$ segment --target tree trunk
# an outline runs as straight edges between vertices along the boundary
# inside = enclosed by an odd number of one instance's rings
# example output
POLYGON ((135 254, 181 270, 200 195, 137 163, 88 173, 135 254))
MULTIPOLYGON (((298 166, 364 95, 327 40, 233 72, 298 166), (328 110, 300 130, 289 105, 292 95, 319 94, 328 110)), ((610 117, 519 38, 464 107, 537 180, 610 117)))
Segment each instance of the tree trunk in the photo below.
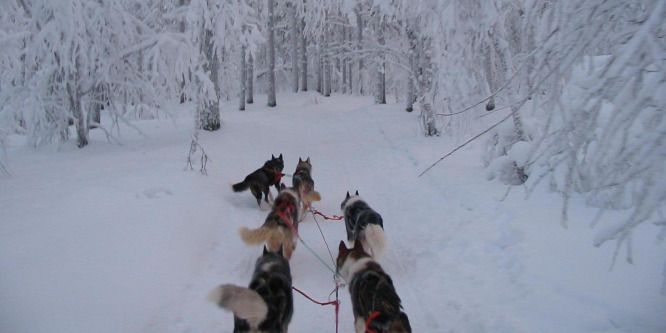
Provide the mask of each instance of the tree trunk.
POLYGON ((267 0, 268 18, 267 30, 268 38, 268 48, 267 52, 268 56, 268 67, 267 71, 268 83, 267 90, 268 98, 267 105, 270 107, 275 107, 276 105, 275 67, 275 57, 274 16, 274 0, 267 0))
POLYGON ((316 74, 317 78, 316 83, 316 90, 319 94, 323 92, 322 87, 323 83, 322 62, 322 57, 321 50, 318 46, 317 55, 317 67, 316 74))
MULTIPOLYGON (((348 89, 347 82, 348 70, 347 72, 348 60, 348 53, 345 49, 342 54, 342 77, 341 92, 342 94, 346 94, 348 89)), ((341 40, 341 45, 345 44, 347 40, 347 28, 344 24, 342 27, 342 32, 340 40, 341 40)))
POLYGON ((199 102, 198 104, 202 108, 200 115, 201 116, 200 123, 201 129, 209 131, 214 131, 220 128, 221 124, 220 119, 218 90, 219 92, 218 72, 219 74, 219 63, 218 58, 215 52, 213 40, 213 30, 203 28, 203 42, 202 48, 203 54, 202 70, 207 73, 214 86, 215 95, 212 99, 204 95, 203 91, 203 84, 199 88, 199 99, 204 98, 203 103, 199 102))
POLYGON ((358 83, 357 85, 359 94, 363 95, 364 91, 363 86, 363 59, 361 55, 362 46, 363 30, 363 19, 361 15, 361 9, 359 4, 355 11, 356 13, 358 37, 357 49, 358 51, 358 83))
POLYGON ((104 91, 104 85, 98 83, 93 89, 93 100, 91 104, 91 110, 88 114, 88 119, 87 124, 89 129, 92 128, 96 128, 101 121, 101 111, 104 107, 104 105, 107 101, 107 97, 104 91))
POLYGON ((409 27, 406 32, 409 44, 409 74, 407 78, 407 85, 406 108, 406 112, 413 112, 413 104, 415 100, 416 96, 416 76, 418 72, 416 61, 416 37, 413 31, 409 27))
POLYGON ((246 100, 247 104, 253 104, 253 100, 254 84, 253 86, 254 78, 254 66, 253 55, 250 53, 248 58, 246 80, 247 80, 246 93, 246 100))
POLYGON ((385 75, 385 57, 383 48, 385 44, 384 30, 384 26, 385 26, 383 22, 376 22, 378 42, 380 49, 376 57, 377 64, 376 79, 376 83, 375 104, 386 104, 386 98, 385 75))
POLYGON ((331 60, 330 60, 328 47, 330 36, 330 29, 328 23, 328 17, 325 20, 324 42, 323 49, 323 74, 324 96, 329 98, 331 91, 331 73, 332 69, 331 60))
POLYGON ((241 56, 240 62, 241 60, 240 67, 240 80, 239 105, 239 110, 244 111, 245 109, 246 87, 247 75, 247 71, 245 57, 245 46, 242 46, 240 54, 241 56))
POLYGON ((291 17, 291 38, 292 46, 291 50, 292 70, 292 92, 298 92, 299 86, 299 69, 298 67, 299 63, 298 59, 299 47, 299 39, 300 21, 297 15, 297 9, 295 3, 291 2, 287 5, 289 5, 289 13, 291 17))
POLYGON ((88 129, 86 125, 86 118, 81 103, 82 93, 77 83, 79 80, 78 68, 76 73, 68 75, 66 86, 70 107, 76 128, 77 138, 77 147, 82 148, 88 144, 88 129))
POLYGON ((301 21, 301 32, 300 36, 301 40, 300 50, 301 56, 301 65, 300 72, 301 76, 300 85, 301 86, 300 91, 308 91, 307 82, 308 75, 307 66, 307 53, 306 55, 307 47, 307 42, 305 34, 305 21, 303 18, 301 21))
MULTIPOLYGON (((353 73, 352 71, 353 65, 351 52, 348 52, 347 63, 347 67, 346 71, 348 72, 347 78, 348 78, 347 86, 348 84, 348 91, 351 95, 353 92, 353 83, 352 85, 353 79, 353 73)), ((353 30, 351 26, 347 29, 348 33, 348 34, 345 38, 348 40, 347 45, 348 43, 350 50, 352 45, 353 35, 352 37, 353 30)))
MULTIPOLYGON (((185 78, 183 73, 183 77, 182 80, 180 84, 180 103, 182 104, 184 103, 186 99, 185 90, 185 78)), ((186 23, 187 19, 188 18, 184 17, 183 18, 179 23, 179 32, 181 33, 185 33, 186 29, 186 23)), ((178 4, 180 8, 186 6, 186 0, 179 0, 178 4)), ((144 52, 140 50, 141 54, 144 52)))

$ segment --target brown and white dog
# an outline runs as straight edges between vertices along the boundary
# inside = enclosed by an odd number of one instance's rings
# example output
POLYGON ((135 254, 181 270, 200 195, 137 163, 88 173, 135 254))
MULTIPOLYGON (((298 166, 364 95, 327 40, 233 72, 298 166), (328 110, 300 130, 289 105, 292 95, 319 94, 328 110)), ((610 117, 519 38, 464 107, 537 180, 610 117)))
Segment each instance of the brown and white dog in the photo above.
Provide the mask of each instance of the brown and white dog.
POLYGON ((312 178, 312 165, 309 156, 305 161, 300 158, 292 179, 293 188, 297 190, 301 196, 302 204, 301 216, 304 216, 309 209, 313 201, 320 201, 321 197, 319 193, 314 190, 314 182, 312 178))
POLYGON ((339 246, 339 253, 337 259, 337 271, 348 284, 351 297, 353 313, 355 318, 355 327, 356 333, 363 333, 369 330, 376 332, 405 333, 411 333, 411 327, 407 316, 402 310, 401 301, 393 285, 391 278, 382 268, 363 248, 359 242, 355 240, 353 249, 348 249, 342 240, 339 246))
POLYGON ((239 228, 239 233, 243 242, 249 245, 258 245, 266 242, 269 251, 274 252, 283 247, 284 251, 284 256, 288 261, 296 247, 297 243, 298 234, 297 234, 299 218, 300 197, 294 188, 288 188, 282 183, 281 191, 275 199, 273 206, 266 218, 264 223, 261 227, 254 229, 249 229, 246 227, 239 228))

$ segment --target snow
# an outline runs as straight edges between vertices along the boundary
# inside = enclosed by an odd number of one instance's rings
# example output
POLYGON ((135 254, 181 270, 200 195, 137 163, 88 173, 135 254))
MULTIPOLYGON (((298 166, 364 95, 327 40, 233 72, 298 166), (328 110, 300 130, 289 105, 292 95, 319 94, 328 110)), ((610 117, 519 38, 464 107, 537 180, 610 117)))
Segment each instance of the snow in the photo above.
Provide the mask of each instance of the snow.
MULTIPOLYGON (((597 248, 592 244, 600 229, 588 227, 597 214, 577 196, 569 202, 569 229, 561 228, 562 198, 548 191, 546 183, 533 191, 528 201, 523 187, 508 188, 497 181, 487 181, 480 157, 485 143, 481 140, 453 154, 419 179, 416 175, 457 145, 449 137, 423 138, 417 115, 402 111, 402 105, 372 105, 372 97, 333 96, 327 99, 309 93, 279 94, 277 108, 263 107, 264 95, 242 112, 236 110, 236 100, 221 104, 222 130, 200 133, 200 142, 209 155, 208 176, 184 169, 192 131, 192 104, 173 111, 174 118, 133 122, 147 137, 127 128, 122 130, 122 145, 107 143, 105 133, 93 129, 89 146, 78 150, 74 138, 55 151, 48 148, 32 149, 21 145, 24 137, 12 136, 7 153, 13 175, 0 180, 0 332, 231 332, 234 317, 209 302, 205 296, 220 283, 247 284, 262 248, 243 245, 236 231, 240 226, 258 227, 266 216, 249 193, 232 193, 230 186, 258 167, 273 154, 284 154, 286 173, 293 173, 299 157, 311 157, 314 178, 322 199, 313 206, 326 215, 339 214, 346 191, 356 191, 383 216, 388 246, 380 263, 392 277, 415 332, 666 332, 666 298, 660 295, 666 252, 657 240, 658 227, 646 224, 638 227, 632 237, 634 265, 619 260, 609 272, 615 247, 612 242, 597 248)), ((300 243, 291 261, 294 285, 319 301, 327 301, 334 286, 332 272, 300 243)), ((295 310, 290 332, 335 332, 334 308, 315 305, 295 292, 295 310)), ((307 245, 332 268, 331 259, 314 218, 309 214, 298 230, 307 245)), ((346 237, 344 223, 316 218, 334 257, 338 242, 346 237)), ((354 331, 349 293, 346 288, 340 290, 340 332, 354 331)), ((623 213, 606 212, 599 225, 623 221, 623 213)))

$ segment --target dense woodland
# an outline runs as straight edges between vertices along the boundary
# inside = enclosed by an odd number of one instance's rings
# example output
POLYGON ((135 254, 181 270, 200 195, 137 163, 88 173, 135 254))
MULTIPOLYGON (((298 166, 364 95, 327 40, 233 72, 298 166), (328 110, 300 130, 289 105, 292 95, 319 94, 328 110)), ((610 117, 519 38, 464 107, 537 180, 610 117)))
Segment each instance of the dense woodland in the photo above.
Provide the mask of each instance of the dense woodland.
MULTIPOLYGON (((0 3, 0 142, 3 152, 11 135, 25 135, 28 146, 59 145, 74 137, 79 148, 89 144, 88 133, 93 128, 104 131, 112 142, 118 139, 119 127, 133 128, 132 120, 169 116, 168 105, 186 102, 196 106, 193 147, 199 130, 221 131, 220 100, 238 100, 238 109, 249 113, 252 103, 280 104, 280 92, 305 92, 327 96, 334 94, 373 95, 375 103, 403 103, 406 112, 416 112, 424 136, 447 136, 462 143, 487 129, 487 153, 483 157, 491 176, 510 185, 533 187, 545 182, 563 197, 562 224, 567 225, 567 205, 572 196, 581 196, 599 211, 599 220, 607 210, 626 210, 625 222, 602 231, 595 245, 614 239, 619 247, 628 243, 627 260, 631 260, 631 233, 637 225, 647 222, 666 226, 663 209, 666 202, 666 118, 666 1, 448 0, 161 0, 7 0, 0 3), (487 121, 495 111, 502 114, 500 123, 487 121)), ((0 152, 0 170, 10 177, 11 158, 0 152)))

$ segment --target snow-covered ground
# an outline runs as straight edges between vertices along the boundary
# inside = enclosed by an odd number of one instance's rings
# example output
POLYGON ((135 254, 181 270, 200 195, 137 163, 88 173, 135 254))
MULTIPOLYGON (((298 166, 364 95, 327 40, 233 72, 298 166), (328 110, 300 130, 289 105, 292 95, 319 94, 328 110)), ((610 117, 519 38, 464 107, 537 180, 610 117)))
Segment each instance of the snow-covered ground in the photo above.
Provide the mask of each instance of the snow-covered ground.
MULTIPOLYGON (((666 297, 660 295, 666 251, 656 240, 657 228, 649 224, 638 228, 633 238, 634 265, 627 264, 621 255, 613 270, 609 272, 615 244, 592 247, 597 230, 588 227, 596 212, 577 200, 571 202, 568 230, 560 226, 562 199, 542 186, 525 201, 525 189, 515 186, 504 199, 507 187, 496 181, 488 181, 481 162, 482 140, 457 152, 419 179, 416 175, 458 144, 448 137, 424 138, 418 127, 417 115, 404 112, 401 105, 373 106, 371 98, 336 96, 324 98, 305 93, 278 95, 278 108, 266 108, 263 95, 244 112, 236 111, 236 101, 222 105, 223 128, 218 132, 201 132, 201 143, 209 155, 208 177, 185 169, 193 123, 190 110, 175 111, 176 118, 135 122, 146 138, 127 128, 122 129, 123 145, 109 144, 101 131, 92 130, 90 146, 78 150, 72 140, 55 151, 49 147, 36 150, 22 146, 18 136, 8 151, 13 177, 0 178, 0 332, 231 332, 234 317, 205 300, 207 292, 220 283, 248 284, 260 248, 243 245, 237 233, 238 226, 258 227, 266 216, 249 193, 232 193, 230 186, 258 167, 273 154, 284 154, 286 173, 292 173, 299 157, 311 157, 316 188, 323 197, 314 207, 327 215, 340 214, 339 206, 347 190, 358 190, 363 198, 383 216, 389 246, 381 264, 392 277, 415 332, 666 332, 666 297)), ((294 285, 319 301, 327 301, 334 286, 332 272, 300 243, 291 261, 294 285)), ((295 293, 295 312, 289 332, 335 332, 334 307, 316 305, 295 293)), ((311 214, 300 226, 301 237, 331 267, 329 252, 311 214)), ((338 242, 346 237, 343 222, 317 219, 334 257, 338 242)), ((340 332, 354 331, 348 289, 340 290, 340 332)), ((602 223, 623 217, 619 214, 605 214, 602 223)))

